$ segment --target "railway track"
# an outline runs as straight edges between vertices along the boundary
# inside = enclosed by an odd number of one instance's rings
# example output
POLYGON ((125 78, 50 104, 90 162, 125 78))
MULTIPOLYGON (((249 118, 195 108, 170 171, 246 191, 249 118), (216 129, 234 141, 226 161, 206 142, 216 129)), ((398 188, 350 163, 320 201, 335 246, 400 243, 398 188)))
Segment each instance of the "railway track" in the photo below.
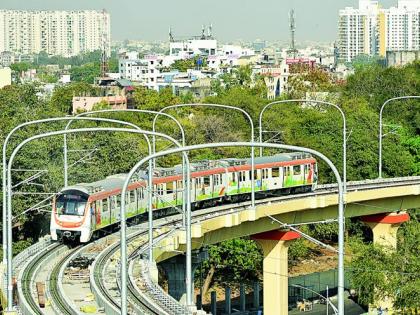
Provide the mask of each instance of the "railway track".
POLYGON ((57 261, 52 270, 49 276, 47 283, 48 292, 52 299, 51 303, 55 311, 60 314, 67 315, 72 315, 76 314, 73 307, 66 301, 66 297, 64 296, 60 286, 62 279, 62 273, 59 271, 68 264, 69 259, 81 246, 75 248, 70 250, 62 257, 57 261))
POLYGON ((56 257, 67 250, 67 246, 57 243, 55 243, 50 245, 35 255, 30 259, 27 262, 20 271, 19 275, 19 279, 20 287, 18 285, 19 295, 24 297, 24 301, 20 301, 20 305, 22 310, 25 314, 44 314, 46 309, 42 310, 40 306, 37 299, 34 285, 36 281, 36 275, 40 270, 42 266, 47 266, 49 261, 53 261, 56 257))
MULTIPOLYGON (((104 278, 109 280, 111 274, 107 272, 107 278, 105 275, 109 262, 114 255, 116 255, 119 249, 119 242, 116 242, 105 249, 98 257, 95 261, 92 267, 93 273, 93 280, 100 293, 104 296, 108 305, 105 310, 107 314, 119 314, 120 310, 119 303, 115 300, 120 299, 119 292, 120 285, 119 281, 118 266, 113 274, 115 275, 115 286, 116 284, 114 296, 104 282, 104 278)), ((152 305, 142 300, 138 295, 134 287, 128 282, 128 298, 130 305, 129 313, 134 314, 162 314, 161 312, 157 312, 156 308, 152 305)), ((141 238, 147 235, 147 231, 133 232, 127 239, 127 243, 130 243, 139 238, 141 238)), ((143 245, 147 240, 143 240, 140 245, 143 245)))
MULTIPOLYGON (((50 257, 58 248, 64 245, 54 244, 47 247, 47 249, 32 257, 20 271, 19 279, 22 284, 19 287, 26 299, 26 303, 32 310, 30 314, 42 314, 33 294, 33 280, 39 266, 50 257)), ((111 310, 106 310, 106 314, 119 314, 119 305, 116 301, 116 296, 111 294, 103 282, 104 276, 104 268, 108 260, 119 250, 119 243, 115 243, 102 252, 95 261, 91 274, 91 283, 94 282, 98 288, 100 292, 111 306, 111 310)), ((347 192, 409 185, 420 185, 420 176, 415 177, 404 178, 368 180, 361 182, 347 182, 347 192)), ((74 309, 73 312, 66 301, 62 291, 58 289, 58 282, 61 281, 60 275, 60 267, 76 250, 71 251, 62 259, 55 266, 51 273, 50 293, 53 299, 53 304, 57 306, 64 314, 77 314, 74 309)), ((132 307, 132 312, 142 314, 162 314, 157 311, 161 308, 157 307, 159 301, 155 301, 148 303, 141 299, 140 296, 144 296, 138 286, 134 283, 134 279, 130 275, 128 283, 129 300, 132 307)), ((250 201, 235 203, 199 210, 194 215, 194 221, 212 218, 223 215, 228 212, 231 213, 241 211, 249 207, 250 201)), ((316 195, 322 195, 333 194, 337 192, 337 184, 330 184, 328 185, 320 185, 316 191, 297 195, 271 196, 256 201, 257 205, 283 201, 298 198, 310 197, 316 195)), ((173 217, 164 219, 165 223, 160 226, 166 226, 175 224, 182 221, 173 217)), ((143 232, 137 232, 130 236, 129 242, 146 234, 144 230, 143 232)), ((138 256, 138 250, 134 250, 130 255, 130 261, 138 256)), ((144 247, 146 242, 145 240, 139 247, 144 247)), ((118 277, 116 272, 116 284, 118 287, 118 277)))
POLYGON ((22 292, 20 292, 25 298, 25 312, 29 312, 32 314, 37 314, 42 315, 43 313, 41 309, 35 296, 36 294, 34 286, 35 282, 35 276, 41 265, 44 262, 54 254, 54 252, 64 247, 64 245, 58 244, 52 244, 42 251, 37 254, 27 261, 27 262, 21 270, 19 276, 19 280, 21 285, 17 288, 22 292))

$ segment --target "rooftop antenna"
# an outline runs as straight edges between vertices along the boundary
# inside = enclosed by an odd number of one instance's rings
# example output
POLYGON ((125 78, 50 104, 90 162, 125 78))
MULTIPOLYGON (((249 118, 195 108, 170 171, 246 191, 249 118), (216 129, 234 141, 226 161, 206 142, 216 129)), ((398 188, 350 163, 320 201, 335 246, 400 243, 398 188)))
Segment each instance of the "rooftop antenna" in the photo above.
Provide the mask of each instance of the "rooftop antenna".
POLYGON ((108 38, 106 30, 108 28, 107 13, 105 9, 103 9, 102 14, 102 27, 103 27, 102 31, 101 56, 101 77, 105 77, 107 72, 108 72, 108 46, 109 48, 108 38))
POLYGON ((212 25, 210 22, 210 25, 208 27, 208 37, 211 38, 212 36, 212 25))
POLYGON ((171 25, 169 28, 169 41, 171 42, 175 41, 174 40, 172 32, 171 25))
POLYGON ((202 28, 202 32, 201 39, 205 39, 205 26, 203 23, 202 28))
POLYGON ((289 25, 291 37, 291 47, 290 45, 289 53, 291 53, 293 54, 293 58, 295 59, 297 54, 297 50, 295 44, 295 32, 296 28, 295 17, 294 9, 292 9, 289 13, 289 25))

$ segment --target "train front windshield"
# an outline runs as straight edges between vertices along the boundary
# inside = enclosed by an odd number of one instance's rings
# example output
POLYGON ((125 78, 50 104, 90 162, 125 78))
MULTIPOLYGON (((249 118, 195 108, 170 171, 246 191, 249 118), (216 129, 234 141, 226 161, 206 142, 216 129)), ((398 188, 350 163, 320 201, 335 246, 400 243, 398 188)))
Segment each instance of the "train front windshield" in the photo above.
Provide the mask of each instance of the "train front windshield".
POLYGON ((59 215, 74 215, 83 216, 84 214, 85 209, 87 201, 87 197, 81 195, 71 194, 62 194, 57 197, 56 202, 56 210, 59 215))

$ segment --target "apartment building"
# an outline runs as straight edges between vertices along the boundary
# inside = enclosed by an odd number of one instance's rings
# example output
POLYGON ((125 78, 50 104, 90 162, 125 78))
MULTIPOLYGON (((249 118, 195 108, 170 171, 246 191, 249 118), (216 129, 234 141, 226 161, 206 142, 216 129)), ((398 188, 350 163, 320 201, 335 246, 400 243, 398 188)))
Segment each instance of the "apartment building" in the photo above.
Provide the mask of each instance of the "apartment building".
POLYGON ((407 51, 420 49, 420 0, 400 0, 397 7, 392 7, 388 9, 382 9, 378 1, 366 0, 359 0, 359 8, 347 7, 339 12, 338 47, 341 60, 349 62, 357 56, 361 54, 374 55, 385 57, 387 51, 407 51))
POLYGON ((104 48, 110 53, 110 15, 105 11, 95 11, 91 10, 77 11, 31 11, 9 10, 0 10, 0 52, 8 51, 20 54, 34 54, 43 51, 51 55, 61 55, 67 57, 104 48))

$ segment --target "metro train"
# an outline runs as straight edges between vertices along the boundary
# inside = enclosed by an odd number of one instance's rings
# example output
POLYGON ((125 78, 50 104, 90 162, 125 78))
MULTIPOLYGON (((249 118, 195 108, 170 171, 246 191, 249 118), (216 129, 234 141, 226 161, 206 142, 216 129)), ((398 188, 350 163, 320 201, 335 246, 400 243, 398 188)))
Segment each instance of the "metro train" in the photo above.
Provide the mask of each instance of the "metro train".
MULTIPOLYGON (((254 174, 251 173, 251 159, 232 159, 210 160, 191 163, 191 207, 195 209, 213 206, 224 203, 249 200, 251 195, 251 179, 254 175, 254 185, 257 198, 312 191, 317 187, 317 162, 311 155, 302 153, 283 153, 272 156, 256 157, 254 174)), ((54 199, 50 223, 51 236, 53 240, 68 240, 83 243, 87 242, 96 234, 107 228, 118 225, 121 201, 121 193, 127 174, 119 174, 110 176, 103 180, 90 183, 82 183, 63 188, 54 199)), ((181 164, 171 168, 154 168, 153 173, 153 185, 152 194, 154 217, 163 216, 178 211, 182 204, 182 195, 183 185, 181 164)), ((131 181, 128 187, 126 199, 126 219, 140 218, 145 219, 147 210, 147 181, 148 175, 146 171, 140 171, 131 181)))

